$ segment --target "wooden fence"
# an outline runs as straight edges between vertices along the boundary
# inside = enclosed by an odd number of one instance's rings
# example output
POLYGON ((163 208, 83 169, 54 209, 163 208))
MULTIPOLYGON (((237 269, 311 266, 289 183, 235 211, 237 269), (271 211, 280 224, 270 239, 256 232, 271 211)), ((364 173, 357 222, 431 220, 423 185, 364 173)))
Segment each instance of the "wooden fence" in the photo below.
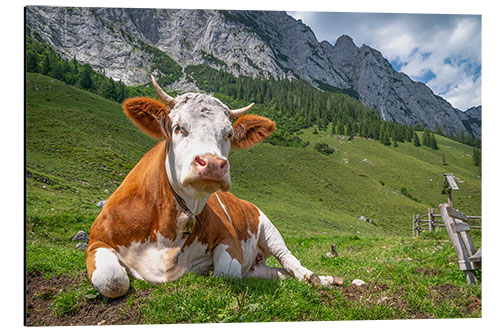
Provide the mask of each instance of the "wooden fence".
MULTIPOLYGON (((420 236, 420 233, 425 230, 431 231, 435 231, 437 227, 445 227, 444 221, 443 221, 440 213, 435 213, 435 208, 429 208, 427 214, 417 215, 413 215, 413 222, 412 233, 413 237, 420 236)), ((473 220, 479 221, 482 220, 482 216, 467 216, 468 221, 473 220)), ((469 227, 472 229, 481 229, 481 225, 470 225, 469 227)))
POLYGON ((439 214, 435 213, 433 208, 429 208, 427 214, 417 215, 413 216, 413 237, 419 236, 421 231, 425 230, 432 231, 436 230, 436 227, 445 227, 452 243, 457 257, 459 267, 464 273, 469 284, 478 282, 477 278, 475 274, 475 270, 481 269, 482 253, 481 248, 477 251, 469 235, 470 229, 481 229, 481 225, 470 225, 466 222, 481 220, 481 216, 468 216, 455 209, 453 209, 449 203, 444 203, 439 205, 439 214))

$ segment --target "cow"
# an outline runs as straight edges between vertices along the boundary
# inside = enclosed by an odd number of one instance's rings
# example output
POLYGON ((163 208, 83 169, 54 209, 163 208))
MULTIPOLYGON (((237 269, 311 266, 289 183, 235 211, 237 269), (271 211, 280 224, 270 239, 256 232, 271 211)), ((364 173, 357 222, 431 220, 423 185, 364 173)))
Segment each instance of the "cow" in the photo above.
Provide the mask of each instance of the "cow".
POLYGON ((188 93, 172 98, 157 83, 153 76, 152 83, 161 101, 147 97, 136 97, 125 100, 122 105, 124 112, 139 129, 160 141, 142 157, 107 201, 91 227, 86 255, 86 262, 88 277, 99 293, 109 298, 121 297, 129 288, 129 276, 156 284, 176 280, 189 271, 227 277, 255 277, 267 279, 293 277, 318 285, 331 286, 342 283, 342 279, 331 276, 319 276, 303 266, 296 257, 291 254, 278 230, 260 209, 249 202, 239 199, 229 192, 231 185, 230 168, 228 157, 231 148, 246 148, 254 146, 273 133, 276 124, 271 119, 246 113, 254 104, 232 111, 216 97, 199 93, 188 93), (278 268, 266 266, 265 260, 274 255, 282 267, 278 268))

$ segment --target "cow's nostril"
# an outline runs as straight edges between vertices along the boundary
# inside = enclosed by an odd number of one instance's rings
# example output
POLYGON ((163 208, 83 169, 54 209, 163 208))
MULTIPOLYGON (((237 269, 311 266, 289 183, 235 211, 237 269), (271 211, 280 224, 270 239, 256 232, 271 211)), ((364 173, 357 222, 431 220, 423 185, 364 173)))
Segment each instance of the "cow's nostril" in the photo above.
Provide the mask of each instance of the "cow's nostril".
POLYGON ((220 167, 222 170, 227 169, 228 164, 227 160, 223 160, 220 164, 220 167))
POLYGON ((200 156, 196 156, 195 158, 195 162, 199 165, 203 167, 204 166, 207 164, 207 161, 201 157, 200 156))

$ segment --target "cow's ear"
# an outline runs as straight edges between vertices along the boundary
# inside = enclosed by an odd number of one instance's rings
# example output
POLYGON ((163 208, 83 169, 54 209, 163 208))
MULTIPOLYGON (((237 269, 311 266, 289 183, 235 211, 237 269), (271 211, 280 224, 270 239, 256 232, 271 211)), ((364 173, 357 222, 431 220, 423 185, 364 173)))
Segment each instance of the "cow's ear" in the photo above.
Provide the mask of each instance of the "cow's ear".
POLYGON ((169 120, 168 114, 170 109, 167 106, 155 99, 146 97, 136 97, 127 99, 123 102, 122 107, 124 112, 132 121, 137 127, 147 134, 155 138, 164 138, 168 136, 170 126, 168 126, 169 120))
POLYGON ((234 148, 248 148, 256 145, 274 132, 275 128, 275 123, 269 119, 264 117, 253 115, 243 115, 237 119, 233 126, 234 133, 231 145, 234 148))

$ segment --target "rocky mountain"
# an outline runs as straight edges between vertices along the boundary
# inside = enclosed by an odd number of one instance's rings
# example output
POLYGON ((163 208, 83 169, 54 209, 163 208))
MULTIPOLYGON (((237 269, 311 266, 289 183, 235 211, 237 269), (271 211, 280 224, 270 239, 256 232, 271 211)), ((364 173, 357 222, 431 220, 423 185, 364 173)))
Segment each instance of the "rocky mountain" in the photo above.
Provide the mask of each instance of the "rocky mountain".
MULTIPOLYGON (((47 7, 28 6, 26 10, 26 24, 31 33, 53 45, 63 56, 76 59, 103 71, 106 75, 130 85, 147 83, 158 50, 164 52, 183 68, 190 64, 206 64, 214 68, 234 74, 265 78, 288 79, 303 79, 320 89, 337 88, 354 96, 366 105, 376 107, 384 119, 412 125, 423 124, 432 130, 437 123, 445 133, 472 132, 477 138, 481 136, 481 112, 476 110, 462 112, 454 108, 442 98, 433 94, 426 85, 412 81, 406 74, 396 72, 380 52, 365 45, 357 47, 349 36, 341 36, 333 46, 326 41, 318 42, 310 27, 282 12, 272 11, 248 11, 93 8, 47 7)), ((193 90, 197 87, 182 73, 173 78, 172 88, 184 90, 193 90)))

